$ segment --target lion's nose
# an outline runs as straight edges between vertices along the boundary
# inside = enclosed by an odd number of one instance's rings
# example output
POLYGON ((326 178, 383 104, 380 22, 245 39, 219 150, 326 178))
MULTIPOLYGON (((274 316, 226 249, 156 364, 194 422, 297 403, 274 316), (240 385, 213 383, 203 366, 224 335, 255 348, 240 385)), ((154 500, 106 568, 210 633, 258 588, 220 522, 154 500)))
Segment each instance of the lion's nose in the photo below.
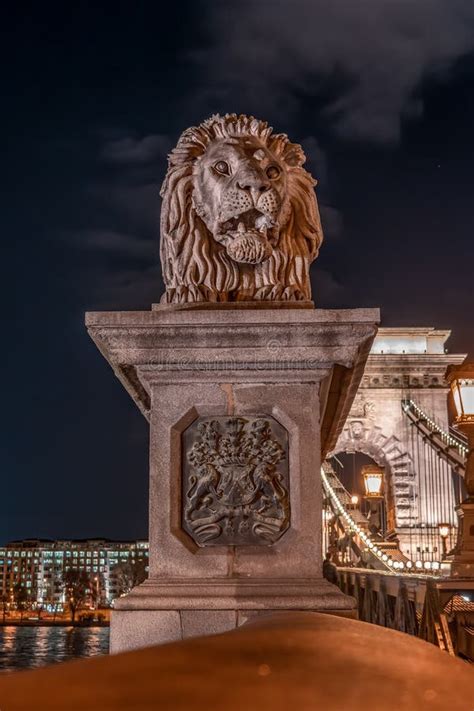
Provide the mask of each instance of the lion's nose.
POLYGON ((247 192, 251 197, 254 205, 256 205, 262 193, 266 192, 270 187, 270 181, 258 176, 248 176, 237 182, 238 187, 245 192, 247 192))

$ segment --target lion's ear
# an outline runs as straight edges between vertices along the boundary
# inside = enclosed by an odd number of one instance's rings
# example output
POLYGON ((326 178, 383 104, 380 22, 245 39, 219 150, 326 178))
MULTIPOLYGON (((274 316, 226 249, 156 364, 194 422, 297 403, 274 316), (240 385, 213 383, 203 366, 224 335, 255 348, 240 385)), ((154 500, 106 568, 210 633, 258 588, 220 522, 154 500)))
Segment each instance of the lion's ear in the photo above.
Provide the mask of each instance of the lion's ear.
POLYGON ((288 143, 285 149, 283 157, 288 166, 293 167, 299 167, 303 166, 306 161, 306 156, 300 144, 296 144, 288 143))

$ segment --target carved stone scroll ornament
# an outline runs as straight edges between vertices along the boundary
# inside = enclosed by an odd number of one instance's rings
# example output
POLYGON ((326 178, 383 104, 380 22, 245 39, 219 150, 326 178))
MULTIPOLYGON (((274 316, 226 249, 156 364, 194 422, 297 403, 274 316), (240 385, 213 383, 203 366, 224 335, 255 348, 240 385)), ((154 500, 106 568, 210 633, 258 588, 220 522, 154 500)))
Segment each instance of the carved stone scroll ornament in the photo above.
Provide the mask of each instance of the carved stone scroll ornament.
POLYGON ((309 266, 316 257, 323 237, 316 198, 313 187, 317 183, 303 167, 306 159, 301 146, 291 143, 285 134, 274 134, 268 123, 244 115, 228 114, 224 116, 215 115, 198 126, 185 130, 169 157, 169 166, 161 192, 163 199, 161 215, 161 259, 166 291, 162 298, 164 303, 245 301, 252 300, 310 300, 309 266))
POLYGON ((288 484, 288 452, 286 431, 271 418, 220 417, 216 418, 200 418, 184 434, 185 462, 183 476, 183 500, 182 523, 184 529, 199 546, 220 545, 268 545, 274 543, 290 525, 290 514, 288 484))
POLYGON ((370 420, 376 420, 375 403, 371 400, 366 400, 363 396, 357 395, 353 403, 349 414, 349 418, 365 419, 370 420))

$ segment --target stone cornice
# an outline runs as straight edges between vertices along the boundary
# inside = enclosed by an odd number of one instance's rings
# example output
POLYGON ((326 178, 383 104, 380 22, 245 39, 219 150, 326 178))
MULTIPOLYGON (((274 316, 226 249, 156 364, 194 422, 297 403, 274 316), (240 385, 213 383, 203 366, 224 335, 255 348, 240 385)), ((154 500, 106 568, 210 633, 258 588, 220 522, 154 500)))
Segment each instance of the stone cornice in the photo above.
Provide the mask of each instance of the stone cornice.
POLYGON ((186 383, 207 381, 220 382, 282 382, 321 382, 322 447, 324 452, 335 444, 358 388, 368 354, 377 330, 379 311, 375 309, 346 310, 284 309, 241 309, 174 310, 167 309, 144 312, 107 312, 86 314, 86 322, 90 335, 144 415, 149 418, 151 387, 153 383, 176 382, 186 383))
POLYGON ((361 388, 448 388, 444 376, 448 365, 462 363, 465 358, 465 354, 371 354, 368 358, 361 383, 361 388))

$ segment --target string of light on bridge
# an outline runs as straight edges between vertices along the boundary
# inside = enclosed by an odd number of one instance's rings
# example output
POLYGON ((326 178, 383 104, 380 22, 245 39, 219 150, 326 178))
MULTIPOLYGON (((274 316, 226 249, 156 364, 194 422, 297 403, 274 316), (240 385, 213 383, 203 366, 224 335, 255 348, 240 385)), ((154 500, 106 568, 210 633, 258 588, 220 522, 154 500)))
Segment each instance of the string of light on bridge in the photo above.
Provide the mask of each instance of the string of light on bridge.
POLYGON ((453 447, 456 447, 463 456, 467 456, 468 452, 468 448, 458 439, 443 429, 418 406, 411 398, 403 407, 406 413, 411 408, 427 423, 431 430, 437 432, 446 444, 453 447))
POLYGON ((439 561, 424 561, 418 560, 414 562, 412 560, 402 561, 395 561, 389 556, 378 548, 366 533, 356 522, 349 513, 339 497, 330 483, 322 467, 321 474, 324 488, 333 501, 334 506, 343 518, 350 529, 356 532, 360 539, 364 542, 371 553, 380 561, 390 569, 396 570, 406 574, 414 572, 418 573, 422 570, 437 572, 441 569, 439 561))

